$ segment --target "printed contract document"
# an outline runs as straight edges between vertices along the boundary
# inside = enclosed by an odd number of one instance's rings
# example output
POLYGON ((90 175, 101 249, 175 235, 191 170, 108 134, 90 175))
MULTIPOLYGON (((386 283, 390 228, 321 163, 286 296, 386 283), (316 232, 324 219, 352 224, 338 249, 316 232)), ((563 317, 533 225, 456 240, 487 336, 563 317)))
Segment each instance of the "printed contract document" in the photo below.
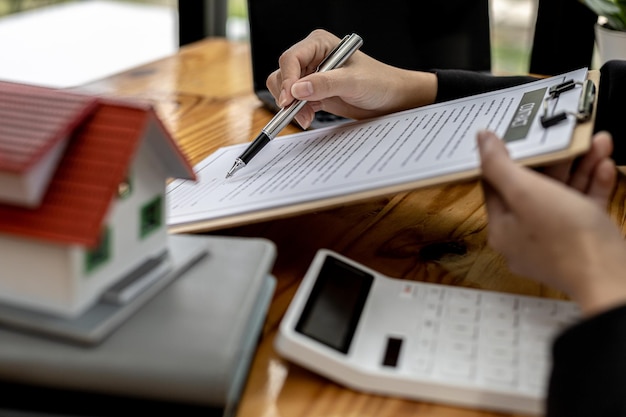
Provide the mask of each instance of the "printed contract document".
POLYGON ((476 133, 483 128, 495 131, 506 143, 512 157, 525 163, 543 163, 583 152, 590 143, 592 121, 578 125, 575 115, 588 70, 582 69, 562 75, 514 87, 401 112, 377 118, 279 137, 273 140, 245 167, 226 180, 225 175, 247 144, 221 148, 195 166, 199 181, 176 180, 168 185, 168 224, 173 231, 200 231, 232 226, 353 202, 376 196, 477 176, 479 163, 476 145, 476 133), (566 110, 568 117, 556 124, 545 129, 539 120, 545 111, 552 115, 566 110), (581 83, 549 100, 549 88, 569 80, 581 83), (589 125, 583 134, 585 143, 572 151, 574 128, 589 125))

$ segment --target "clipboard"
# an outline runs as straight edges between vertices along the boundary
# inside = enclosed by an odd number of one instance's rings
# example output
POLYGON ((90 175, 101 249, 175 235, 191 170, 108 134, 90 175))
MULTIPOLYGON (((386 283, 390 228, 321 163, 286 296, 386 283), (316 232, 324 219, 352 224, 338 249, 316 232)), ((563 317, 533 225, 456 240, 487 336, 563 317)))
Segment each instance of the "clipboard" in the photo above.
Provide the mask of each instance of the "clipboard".
MULTIPOLYGON (((325 198, 287 204, 259 210, 212 218, 200 219, 187 223, 169 223, 169 230, 173 233, 192 233, 212 231, 230 227, 234 227, 330 209, 345 205, 358 203, 374 198, 435 186, 476 179, 480 177, 480 168, 476 167, 447 174, 411 181, 325 198)), ((586 152, 590 147, 596 113, 595 92, 599 88, 600 72, 596 70, 589 70, 587 74, 587 79, 591 86, 593 95, 585 97, 588 114, 583 117, 578 117, 581 105, 579 101, 579 108, 570 110, 565 116, 578 118, 568 147, 562 149, 525 158, 515 159, 518 163, 528 166, 539 166, 574 158, 586 152)), ((558 124, 558 121, 544 128, 549 129, 558 124)), ((545 114, 541 116, 548 118, 555 115, 545 114)), ((573 88, 586 88, 574 84, 573 88)), ((562 84, 557 82, 554 87, 562 84)), ((585 96, 581 93, 581 99, 585 96)), ((559 115, 563 121, 563 115, 559 115)), ((562 93, 557 91, 556 95, 562 93)))

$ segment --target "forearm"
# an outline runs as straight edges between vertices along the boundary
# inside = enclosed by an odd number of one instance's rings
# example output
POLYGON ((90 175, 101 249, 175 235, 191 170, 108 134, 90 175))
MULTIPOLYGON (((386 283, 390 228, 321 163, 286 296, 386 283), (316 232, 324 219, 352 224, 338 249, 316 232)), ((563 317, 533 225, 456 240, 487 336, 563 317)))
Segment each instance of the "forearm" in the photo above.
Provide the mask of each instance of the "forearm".
POLYGON ((396 67, 386 66, 387 71, 379 85, 386 91, 387 97, 381 101, 385 104, 377 108, 377 111, 384 114, 420 107, 434 103, 437 95, 438 82, 437 77, 434 73, 401 69, 396 67))

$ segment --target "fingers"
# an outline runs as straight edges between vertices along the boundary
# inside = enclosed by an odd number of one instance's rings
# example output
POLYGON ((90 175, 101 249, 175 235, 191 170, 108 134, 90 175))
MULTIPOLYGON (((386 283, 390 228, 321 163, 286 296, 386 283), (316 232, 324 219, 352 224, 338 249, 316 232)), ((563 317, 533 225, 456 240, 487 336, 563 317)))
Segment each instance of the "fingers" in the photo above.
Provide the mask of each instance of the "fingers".
POLYGON ((359 91, 358 85, 355 84, 354 76, 346 69, 347 65, 328 72, 316 73, 311 74, 300 79, 291 86, 291 95, 295 98, 300 100, 319 101, 335 96, 344 97, 349 97, 355 94, 355 91, 359 91))
POLYGON ((492 132, 483 131, 478 134, 478 145, 481 161, 483 181, 488 183, 491 188, 490 193, 497 194, 499 201, 495 201, 493 197, 489 197, 491 201, 486 201, 488 211, 492 210, 489 214, 491 219, 497 215, 509 214, 505 218, 515 217, 520 222, 525 222, 536 217, 536 213, 546 204, 546 196, 553 196, 562 189, 556 182, 518 164, 511 159, 504 143, 492 132))
MULTIPOLYGON (((279 58, 279 69, 271 73, 268 77, 266 83, 267 88, 275 98, 278 107, 285 107, 291 104, 295 99, 308 101, 295 118, 296 122, 305 129, 309 127, 315 116, 315 112, 321 109, 320 103, 314 102, 315 98, 311 96, 314 91, 313 84, 309 81, 298 82, 308 74, 315 73, 317 67, 327 54, 339 42, 339 38, 324 30, 315 30, 304 39, 283 52, 279 58)), ((325 98, 323 91, 328 91, 324 88, 318 88, 317 95, 325 98)))
POLYGON ((610 158, 612 151, 612 140, 610 134, 602 132, 595 135, 592 141, 589 151, 575 162, 570 160, 540 169, 542 173, 557 180, 566 184, 582 193, 586 194, 590 186, 593 174, 597 165, 604 160, 610 158))
POLYGON ((570 161, 555 165, 544 169, 543 173, 564 183, 583 194, 588 196, 603 209, 606 205, 614 187, 616 179, 616 172, 614 163, 610 158, 613 147, 611 135, 606 132, 600 132, 594 136, 590 150, 574 164, 570 161))
MULTIPOLYGON (((614 163, 610 158, 612 151, 612 140, 610 134, 602 132, 594 136, 590 150, 574 164, 570 161, 565 162, 544 168, 542 172, 552 178, 558 180, 592 199, 597 204, 605 208, 614 187, 616 179, 616 172, 614 163)), ((481 155, 484 178, 509 201, 516 197, 512 196, 513 192, 525 192, 518 186, 525 181, 520 169, 508 157, 504 144, 492 132, 480 132, 479 137, 479 148, 481 155), (517 187, 511 186, 516 178, 518 183, 517 187), (506 166, 511 163, 515 168, 506 166)), ((546 186, 537 182, 535 186, 546 186)))
POLYGON ((315 30, 309 34, 306 38, 292 46, 280 55, 279 60, 279 69, 270 75, 267 83, 270 90, 277 99, 277 103, 280 107, 284 107, 292 102, 294 98, 292 94, 292 85, 303 77, 316 71, 317 67, 327 54, 340 41, 337 37, 330 33, 322 30, 315 30))
POLYGON ((510 158, 507 150, 504 144, 493 132, 487 131, 480 131, 477 136, 479 153, 481 161, 481 166, 483 178, 493 189, 497 193, 502 196, 503 202, 506 204, 511 197, 508 196, 509 190, 514 189, 513 185, 517 182, 515 178, 518 168, 510 158))
POLYGON ((492 132, 483 131, 478 133, 478 147, 481 159, 481 164, 483 175, 482 186, 489 224, 488 231, 488 241, 491 246, 502 253, 508 253, 509 249, 515 240, 514 236, 518 233, 520 224, 516 210, 516 203, 508 201, 504 196, 508 186, 511 167, 517 168, 510 159, 505 146, 492 132))
POLYGON ((599 163, 609 159, 612 151, 612 142, 611 137, 607 132, 602 132, 594 135, 590 149, 578 162, 572 171, 568 184, 573 188, 583 193, 587 193, 594 179, 594 174, 599 163))
POLYGON ((481 161, 481 165, 483 173, 483 179, 482 183, 486 206, 488 212, 496 214, 507 211, 505 202, 500 197, 500 192, 497 186, 493 186, 494 180, 498 175, 499 168, 493 164, 499 158, 508 156, 506 149, 502 149, 495 141, 500 142, 498 138, 493 133, 485 131, 478 132, 478 148, 481 161))
POLYGON ((545 175, 565 184, 567 184, 570 179, 570 176, 572 172, 573 160, 570 159, 566 161, 554 164, 549 166, 537 168, 537 172, 538 171, 545 175))
POLYGON ((308 129, 312 123, 315 117, 315 112, 317 111, 316 107, 316 103, 308 103, 295 115, 295 120, 302 129, 308 129))
POLYGON ((592 200, 602 208, 606 208, 616 182, 617 172, 614 162, 610 159, 606 158, 598 163, 595 168, 586 193, 592 200))
POLYGON ((281 107, 285 107, 293 101, 292 88, 293 84, 297 82, 304 76, 314 71, 315 67, 313 65, 313 70, 308 69, 312 64, 322 60, 315 57, 315 51, 308 51, 309 47, 291 52, 293 48, 299 47, 296 45, 283 53, 279 59, 279 72, 277 78, 278 87, 277 104, 281 107))
MULTIPOLYGON (((488 214, 489 220, 492 225, 496 224, 502 220, 510 211, 507 205, 501 197, 497 190, 492 187, 488 181, 483 180, 481 184, 482 186, 486 210, 488 214)), ((490 235, 495 230, 501 230, 497 227, 490 227, 489 229, 490 235)), ((493 240, 493 237, 489 238, 493 240)))

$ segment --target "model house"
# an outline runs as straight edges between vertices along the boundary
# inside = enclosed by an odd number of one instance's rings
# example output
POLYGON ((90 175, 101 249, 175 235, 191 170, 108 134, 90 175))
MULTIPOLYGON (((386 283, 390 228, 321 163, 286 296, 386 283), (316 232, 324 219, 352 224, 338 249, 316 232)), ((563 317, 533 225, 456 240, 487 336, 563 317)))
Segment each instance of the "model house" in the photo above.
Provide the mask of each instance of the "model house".
POLYGON ((165 192, 167 178, 196 179, 192 167, 149 105, 111 100, 45 88, 0 82, 0 302, 33 310, 64 316, 77 316, 93 304, 107 288, 136 271, 148 266, 164 256, 168 249, 165 192))

